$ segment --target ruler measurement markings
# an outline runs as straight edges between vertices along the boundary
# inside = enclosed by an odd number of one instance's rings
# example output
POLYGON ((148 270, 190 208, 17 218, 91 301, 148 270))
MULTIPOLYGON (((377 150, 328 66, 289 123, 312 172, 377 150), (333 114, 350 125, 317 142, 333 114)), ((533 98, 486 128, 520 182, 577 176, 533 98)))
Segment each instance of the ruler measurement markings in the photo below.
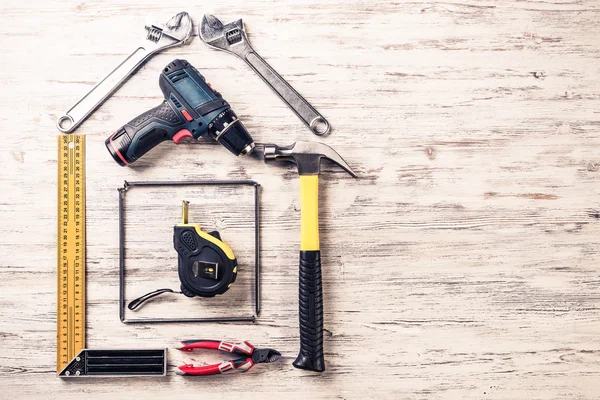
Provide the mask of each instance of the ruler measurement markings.
POLYGON ((59 171, 58 184, 59 201, 58 210, 58 269, 57 284, 58 288, 57 309, 57 371, 59 371, 85 347, 85 168, 85 138, 81 135, 59 135, 59 171))

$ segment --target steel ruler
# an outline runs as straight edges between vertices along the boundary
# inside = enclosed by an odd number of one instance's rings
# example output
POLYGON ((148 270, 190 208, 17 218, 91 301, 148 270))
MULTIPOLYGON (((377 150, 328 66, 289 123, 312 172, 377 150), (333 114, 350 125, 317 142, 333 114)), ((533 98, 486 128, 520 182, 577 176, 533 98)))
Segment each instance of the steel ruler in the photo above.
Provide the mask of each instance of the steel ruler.
POLYGON ((85 193, 85 136, 77 134, 58 135, 58 153, 57 250, 57 372, 61 371, 85 346, 85 193))

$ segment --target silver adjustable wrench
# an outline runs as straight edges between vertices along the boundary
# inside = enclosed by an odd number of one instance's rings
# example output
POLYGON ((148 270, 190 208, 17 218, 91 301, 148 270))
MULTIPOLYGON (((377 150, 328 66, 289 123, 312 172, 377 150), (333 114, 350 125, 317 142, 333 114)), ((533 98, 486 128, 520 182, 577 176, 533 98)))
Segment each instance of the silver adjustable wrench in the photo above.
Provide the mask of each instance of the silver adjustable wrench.
POLYGON ((205 14, 199 28, 199 37, 208 45, 216 49, 225 51, 236 55, 242 59, 252 68, 310 129, 315 135, 324 135, 329 131, 330 125, 326 119, 264 60, 256 52, 251 46, 246 35, 242 19, 225 25, 213 15, 205 14))
POLYGON ((68 133, 72 132, 95 110, 153 55, 165 49, 188 43, 192 35, 193 24, 188 12, 179 12, 164 24, 156 23, 145 24, 146 32, 145 38, 135 49, 132 53, 111 72, 99 82, 64 114, 57 119, 56 124, 58 129, 62 132, 68 133))

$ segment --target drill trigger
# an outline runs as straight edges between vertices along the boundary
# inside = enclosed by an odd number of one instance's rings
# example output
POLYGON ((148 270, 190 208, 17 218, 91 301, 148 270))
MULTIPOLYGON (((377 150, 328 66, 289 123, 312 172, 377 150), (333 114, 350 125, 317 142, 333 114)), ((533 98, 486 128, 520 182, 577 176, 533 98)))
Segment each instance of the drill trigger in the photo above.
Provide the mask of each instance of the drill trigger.
POLYGON ((183 129, 179 131, 174 135, 172 140, 176 143, 174 144, 179 144, 180 142, 186 138, 190 138, 193 139, 193 136, 188 129, 183 129))

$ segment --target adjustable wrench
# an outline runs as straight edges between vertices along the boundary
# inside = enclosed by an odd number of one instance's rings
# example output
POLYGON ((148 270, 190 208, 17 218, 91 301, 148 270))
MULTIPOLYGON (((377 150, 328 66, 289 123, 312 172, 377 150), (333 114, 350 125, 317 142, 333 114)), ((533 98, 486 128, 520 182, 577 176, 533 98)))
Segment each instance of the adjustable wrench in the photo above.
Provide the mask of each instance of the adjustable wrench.
POLYGON ((246 35, 242 19, 225 25, 213 15, 205 14, 199 29, 199 36, 208 46, 234 54, 241 58, 252 68, 310 129, 313 133, 320 136, 326 134, 330 128, 328 121, 263 59, 257 53, 251 46, 246 35))
POLYGON ((156 23, 146 24, 146 37, 124 61, 120 63, 117 67, 98 83, 63 115, 57 119, 56 126, 61 132, 68 133, 72 132, 95 110, 153 55, 165 49, 185 44, 190 40, 193 27, 191 18, 187 12, 179 12, 164 24, 156 23))

